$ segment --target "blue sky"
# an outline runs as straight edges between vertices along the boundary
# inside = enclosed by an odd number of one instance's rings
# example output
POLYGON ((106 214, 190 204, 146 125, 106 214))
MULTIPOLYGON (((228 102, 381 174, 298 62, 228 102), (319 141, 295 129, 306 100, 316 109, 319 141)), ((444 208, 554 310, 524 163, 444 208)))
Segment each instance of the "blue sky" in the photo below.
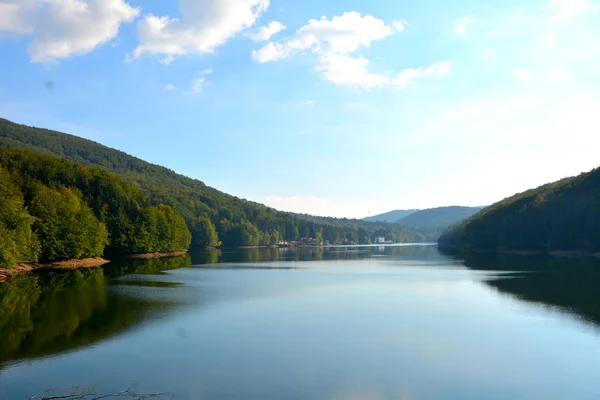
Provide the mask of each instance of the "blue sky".
POLYGON ((0 0, 0 116, 21 123, 54 129, 85 137, 201 180, 221 190, 284 210, 354 218, 401 208, 423 208, 448 205, 486 205, 528 188, 599 167, 600 130, 600 2, 595 0, 489 1, 462 0, 382 1, 172 0, 0 0))

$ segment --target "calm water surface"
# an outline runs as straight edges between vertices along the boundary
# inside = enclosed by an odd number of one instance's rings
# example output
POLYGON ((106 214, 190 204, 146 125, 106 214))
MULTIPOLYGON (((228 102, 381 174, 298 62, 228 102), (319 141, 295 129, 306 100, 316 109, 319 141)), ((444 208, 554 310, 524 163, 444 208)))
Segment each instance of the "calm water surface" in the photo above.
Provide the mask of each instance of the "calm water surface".
POLYGON ((127 388, 135 383, 137 392, 171 392, 179 399, 539 399, 600 399, 600 262, 525 258, 476 257, 465 260, 443 255, 433 246, 322 248, 288 251, 276 249, 200 254, 172 259, 114 262, 103 268, 31 275, 0 286, 0 399, 26 399, 46 387, 97 386, 103 392, 127 388))

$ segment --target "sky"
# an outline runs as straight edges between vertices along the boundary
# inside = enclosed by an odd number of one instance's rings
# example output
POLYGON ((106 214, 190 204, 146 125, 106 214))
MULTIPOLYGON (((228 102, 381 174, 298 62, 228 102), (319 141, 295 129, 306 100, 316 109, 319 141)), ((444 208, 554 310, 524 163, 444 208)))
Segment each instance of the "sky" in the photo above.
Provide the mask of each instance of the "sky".
POLYGON ((331 0, 0 0, 0 116, 24 124, 53 129, 90 139, 202 181, 225 192, 287 211, 342 217, 362 217, 392 210, 458 205, 485 206, 521 191, 600 167, 600 0, 419 0, 331 0))

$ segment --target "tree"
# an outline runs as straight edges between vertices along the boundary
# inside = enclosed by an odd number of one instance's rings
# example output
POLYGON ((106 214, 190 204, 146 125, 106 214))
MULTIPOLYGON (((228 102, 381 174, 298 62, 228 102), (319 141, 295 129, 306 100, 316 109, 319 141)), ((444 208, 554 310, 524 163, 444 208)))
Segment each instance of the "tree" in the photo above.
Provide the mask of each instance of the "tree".
POLYGON ((21 263, 37 261, 40 249, 39 243, 31 228, 34 219, 27 211, 24 207, 24 201, 22 193, 14 183, 9 173, 0 167, 0 200, 3 204, 0 208, 0 267, 11 267, 21 263))
POLYGON ((38 185, 34 193, 30 208, 31 213, 36 219, 32 227, 41 242, 41 260, 48 261, 77 258, 101 256, 108 241, 108 235, 105 225, 96 218, 89 207, 82 201, 80 197, 71 190, 63 187, 59 190, 54 190, 42 185, 38 185))
POLYGON ((217 247, 219 244, 219 240, 217 232, 214 225, 209 218, 202 216, 196 219, 193 224, 192 229, 192 246, 209 247, 217 247))

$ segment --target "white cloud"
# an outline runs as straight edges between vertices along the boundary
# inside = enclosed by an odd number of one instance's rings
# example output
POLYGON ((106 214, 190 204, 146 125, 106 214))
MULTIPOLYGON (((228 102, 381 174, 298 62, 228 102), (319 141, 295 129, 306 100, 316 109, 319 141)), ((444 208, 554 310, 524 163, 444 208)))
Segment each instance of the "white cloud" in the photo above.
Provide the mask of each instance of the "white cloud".
POLYGON ((197 77, 192 80, 192 92, 195 93, 199 93, 204 85, 207 79, 203 76, 209 75, 213 73, 213 70, 210 68, 203 70, 199 72, 197 77))
POLYGON ((168 55, 168 56, 163 57, 159 62, 164 65, 167 66, 171 64, 175 59, 173 56, 168 55))
POLYGON ((556 22, 568 20, 576 16, 585 12, 591 11, 595 11, 599 9, 599 7, 593 4, 588 0, 550 0, 548 5, 556 9, 556 13, 550 18, 549 22, 556 22))
POLYGON ((269 6, 269 0, 231 0, 225 1, 203 0, 180 0, 181 19, 173 18, 167 16, 161 17, 149 15, 138 23, 138 36, 140 44, 133 53, 133 57, 136 58, 146 53, 176 57, 183 55, 212 53, 218 47, 240 32, 254 25, 256 21, 269 6))
POLYGON ((246 36, 255 41, 266 41, 270 39, 274 35, 286 29, 284 25, 277 21, 272 21, 265 26, 262 26, 252 31, 246 33, 245 37, 246 36))
POLYGON ((396 76, 391 82, 403 89, 407 87, 407 86, 411 81, 429 76, 437 75, 440 76, 445 76, 450 74, 452 70, 451 64, 447 62, 438 62, 427 68, 410 68, 403 71, 396 76))
POLYGON ((29 1, 15 0, 0 0, 0 33, 7 33, 19 35, 28 35, 33 33, 33 17, 35 13, 35 3, 33 0, 29 1))
POLYGON ((323 17, 319 20, 310 20, 308 24, 301 27, 293 34, 277 42, 269 42, 261 48, 253 52, 253 58, 260 63, 272 62, 307 52, 317 55, 318 61, 315 70, 332 83, 343 86, 365 89, 371 89, 388 85, 396 85, 404 89, 410 80, 432 74, 445 75, 450 72, 449 63, 440 63, 426 69, 411 69, 403 71, 396 77, 370 72, 371 61, 361 55, 352 55, 361 48, 368 48, 372 42, 383 39, 404 29, 405 22, 394 20, 391 26, 373 16, 365 15, 352 11, 330 19, 323 17))
POLYGON ((409 83, 415 80, 434 75, 443 76, 448 75, 452 69, 451 64, 447 62, 438 62, 427 68, 409 68, 402 71, 394 77, 389 77, 385 75, 370 73, 368 69, 370 65, 370 61, 362 56, 354 57, 344 55, 334 54, 322 57, 319 64, 316 68, 326 79, 333 83, 343 86, 370 89, 390 85, 394 85, 401 89, 406 89, 409 83))
POLYGON ((482 55, 489 57, 489 56, 493 56, 495 54, 494 50, 493 50, 489 48, 484 48, 481 52, 482 55))
POLYGON ((316 102, 315 100, 306 100, 304 103, 305 105, 309 106, 313 106, 317 103, 316 102))
POLYGON ((408 25, 407 21, 403 20, 399 21, 394 19, 392 25, 397 32, 401 32, 405 30, 407 23, 408 25))
POLYGON ((513 74, 517 80, 518 80, 523 83, 526 83, 532 80, 532 74, 529 70, 523 69, 515 69, 514 71, 513 69, 513 74))
POLYGON ((139 10, 132 7, 123 0, 0 0, 0 33, 27 36, 31 36, 33 40, 29 47, 29 53, 33 62, 48 62, 78 54, 85 54, 115 38, 118 34, 121 23, 132 22, 139 15, 139 10))
POLYGON ((357 87, 368 89, 383 86, 391 83, 391 79, 383 75, 375 74, 369 72, 370 61, 362 56, 356 58, 341 54, 331 54, 322 57, 319 64, 315 70, 322 72, 323 77, 333 83, 344 86, 357 87))
POLYGON ((458 34, 463 35, 467 34, 469 25, 472 23, 472 19, 467 17, 463 17, 455 26, 455 29, 458 34))
POLYGON ((394 33, 394 29, 383 21, 369 15, 363 16, 359 13, 353 11, 334 17, 330 20, 323 16, 320 20, 310 20, 308 24, 298 29, 294 35, 285 38, 279 42, 271 42, 253 53, 254 59, 260 62, 275 61, 309 50, 317 54, 347 54, 355 51, 361 47, 369 47, 373 41, 380 40, 394 33))
POLYGON ((205 78, 203 77, 196 77, 198 78, 194 78, 192 82, 192 92, 195 93, 199 93, 202 89, 203 85, 205 82, 205 78))
POLYGON ((166 85, 165 85, 163 89, 166 91, 173 91, 177 89, 173 84, 168 84, 166 85))

